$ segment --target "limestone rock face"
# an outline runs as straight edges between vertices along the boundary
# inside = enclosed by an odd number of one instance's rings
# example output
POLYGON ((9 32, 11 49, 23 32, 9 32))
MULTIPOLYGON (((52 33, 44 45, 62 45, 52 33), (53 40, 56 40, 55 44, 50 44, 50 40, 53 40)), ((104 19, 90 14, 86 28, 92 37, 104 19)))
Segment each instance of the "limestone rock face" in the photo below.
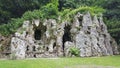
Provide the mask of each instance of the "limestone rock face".
POLYGON ((66 43, 65 41, 65 45, 64 52, 65 56, 71 56, 70 49, 71 48, 75 47, 75 44, 71 42, 67 41, 66 43))
POLYGON ((68 56, 70 56, 70 48, 72 47, 76 47, 80 52, 79 56, 83 57, 98 56, 108 55, 119 54, 118 50, 117 49, 117 45, 116 43, 111 37, 107 30, 107 28, 102 19, 102 16, 98 18, 99 17, 95 16, 92 18, 89 12, 85 14, 81 14, 79 13, 73 17, 73 22, 70 22, 66 21, 61 23, 57 23, 57 21, 53 19, 47 19, 43 21, 37 20, 33 20, 32 22, 28 21, 26 21, 24 22, 22 27, 20 28, 19 29, 12 38, 11 41, 11 53, 18 59, 28 58, 51 57, 68 56))

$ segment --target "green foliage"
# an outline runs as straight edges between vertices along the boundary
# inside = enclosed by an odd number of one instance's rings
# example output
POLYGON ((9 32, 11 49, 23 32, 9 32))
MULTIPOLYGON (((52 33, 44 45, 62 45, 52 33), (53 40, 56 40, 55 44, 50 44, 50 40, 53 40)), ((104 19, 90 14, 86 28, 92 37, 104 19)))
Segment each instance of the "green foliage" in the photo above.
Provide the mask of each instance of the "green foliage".
POLYGON ((7 36, 17 31, 18 28, 22 25, 23 21, 23 19, 18 19, 20 18, 16 19, 13 19, 12 18, 11 23, 0 25, 0 34, 4 35, 2 36, 7 36))
POLYGON ((0 22, 1 24, 6 23, 8 23, 9 20, 11 20, 11 18, 16 18, 20 17, 27 11, 31 11, 37 9, 39 9, 43 6, 50 2, 50 0, 0 0, 0 22))
POLYGON ((53 19, 57 18, 58 14, 58 7, 52 3, 47 4, 46 6, 44 6, 41 8, 42 12, 44 18, 52 18, 50 19, 54 18, 53 19))
POLYGON ((120 0, 108 0, 110 1, 105 1, 105 3, 103 3, 102 7, 106 9, 107 10, 104 14, 106 18, 107 16, 107 19, 111 20, 109 19, 114 18, 115 18, 119 20, 120 20, 120 11, 119 13, 120 9, 120 0))
POLYGON ((114 18, 114 19, 109 20, 105 20, 105 22, 108 28, 108 30, 112 37, 115 38, 115 39, 119 45, 120 43, 120 20, 114 18))
POLYGON ((80 50, 74 47, 70 48, 70 51, 71 55, 79 56, 80 52, 80 50))
POLYGON ((63 20, 71 20, 72 17, 79 12, 84 14, 85 13, 89 11, 90 12, 92 16, 97 15, 99 15, 99 13, 102 13, 106 11, 102 8, 98 7, 90 7, 86 6, 82 6, 76 9, 66 9, 61 13, 61 17, 63 17, 62 21, 63 20))
POLYGON ((102 6, 103 4, 106 0, 59 0, 59 9, 62 10, 68 8, 66 9, 70 8, 75 9, 75 8, 79 8, 81 6, 102 6))
POLYGON ((45 18, 49 19, 48 18, 54 19, 57 18, 58 14, 58 9, 54 4, 50 3, 48 4, 47 5, 42 7, 41 9, 32 11, 29 11, 23 14, 23 18, 26 20, 40 19, 47 19, 45 18))
POLYGON ((28 11, 24 13, 22 17, 24 20, 28 20, 39 19, 43 18, 43 15, 41 11, 39 10, 35 10, 33 11, 28 11))

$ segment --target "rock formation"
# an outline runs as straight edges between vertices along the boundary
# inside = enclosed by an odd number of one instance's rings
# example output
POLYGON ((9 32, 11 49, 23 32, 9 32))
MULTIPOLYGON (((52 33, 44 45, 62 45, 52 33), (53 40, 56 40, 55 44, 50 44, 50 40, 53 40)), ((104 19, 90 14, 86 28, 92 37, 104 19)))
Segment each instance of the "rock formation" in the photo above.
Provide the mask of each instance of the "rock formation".
POLYGON ((98 56, 111 55, 115 54, 119 54, 118 50, 117 49, 117 45, 116 43, 111 37, 107 30, 107 28, 103 21, 102 16, 99 17, 95 16, 92 18, 89 12, 85 14, 82 14, 78 13, 77 15, 73 16, 74 18, 72 22, 65 21, 61 23, 57 23, 57 21, 53 19, 47 19, 43 21, 39 20, 27 21, 24 22, 22 27, 18 29, 18 30, 12 38, 11 41, 11 48, 12 58, 13 56, 17 59, 31 58, 36 57, 34 58, 45 57, 55 57, 66 56, 70 56, 70 48, 74 47, 78 48, 80 52, 79 56, 83 57, 98 56))

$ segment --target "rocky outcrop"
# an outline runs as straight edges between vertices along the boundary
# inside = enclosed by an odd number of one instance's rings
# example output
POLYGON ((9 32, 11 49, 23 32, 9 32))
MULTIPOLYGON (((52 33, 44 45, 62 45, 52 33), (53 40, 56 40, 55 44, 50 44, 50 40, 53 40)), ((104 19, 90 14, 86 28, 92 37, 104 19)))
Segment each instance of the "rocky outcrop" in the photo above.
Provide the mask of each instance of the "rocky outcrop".
MULTIPOLYGON (((102 17, 98 18, 95 16, 94 15, 93 21, 89 13, 85 14, 83 17, 83 21, 80 23, 82 23, 82 27, 78 34, 77 33, 76 40, 76 45, 78 49, 79 47, 80 51, 80 56, 84 57, 89 56, 87 57, 92 56, 98 56, 109 55, 113 55, 114 50, 113 52, 112 48, 113 50, 112 46, 114 46, 109 42, 111 41, 111 37, 107 31, 107 28, 102 19, 102 17)), ((117 54, 119 53, 114 53, 117 54)), ((117 50, 116 52, 118 52, 117 50)), ((115 49, 116 51, 116 48, 115 49)))
POLYGON ((11 37, 12 36, 6 37, 5 37, 1 35, 0 36, 0 58, 9 58, 10 53, 11 55, 10 49, 11 37))
POLYGON ((78 13, 78 14, 74 16, 73 22, 68 22, 68 21, 61 23, 57 23, 57 21, 53 19, 47 19, 43 21, 37 20, 33 20, 32 22, 28 21, 26 21, 24 22, 22 27, 18 30, 12 38, 11 41, 11 53, 18 59, 28 58, 33 57, 37 58, 40 57, 53 57, 66 56, 70 56, 70 48, 74 47, 78 48, 80 52, 79 56, 83 57, 98 56, 111 55, 115 54, 119 54, 118 49, 117 51, 117 46, 116 42, 112 39, 107 30, 107 28, 103 21, 102 16, 99 17, 95 16, 92 18, 89 12, 85 14, 82 14, 78 13))

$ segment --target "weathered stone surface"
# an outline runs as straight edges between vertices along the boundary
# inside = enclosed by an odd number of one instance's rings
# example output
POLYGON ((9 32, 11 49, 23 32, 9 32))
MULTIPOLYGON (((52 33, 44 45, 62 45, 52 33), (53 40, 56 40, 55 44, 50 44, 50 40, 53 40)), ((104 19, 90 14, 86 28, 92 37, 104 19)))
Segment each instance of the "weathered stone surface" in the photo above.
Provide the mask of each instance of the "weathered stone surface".
POLYGON ((65 47, 64 50, 65 56, 71 56, 70 49, 76 46, 75 45, 73 42, 66 41, 65 43, 65 47))
POLYGON ((71 47, 75 47, 79 49, 80 50, 80 54, 78 54, 82 57, 99 56, 108 55, 119 54, 118 49, 117 51, 117 46, 116 42, 112 39, 107 30, 107 28, 102 19, 102 16, 98 18, 95 15, 93 19, 92 18, 89 12, 85 14, 81 14, 79 13, 73 17, 73 22, 68 22, 66 21, 62 23, 57 23, 57 21, 53 19, 47 19, 43 21, 37 20, 33 20, 32 22, 28 21, 26 21, 24 22, 22 27, 16 32, 14 37, 12 37, 11 42, 11 53, 14 54, 17 59, 29 58, 33 58, 33 57, 37 58, 42 57, 53 57, 66 56, 70 56, 70 51, 69 51, 71 47))
MULTIPOLYGON (((111 38, 108 32, 107 33, 107 28, 102 19, 102 17, 99 18, 99 20, 98 22, 98 18, 95 16, 93 20, 92 22, 92 20, 89 13, 86 14, 88 15, 84 15, 83 17, 83 21, 82 25, 83 24, 81 29, 79 33, 76 37, 76 47, 77 45, 79 49, 80 47, 80 56, 84 57, 87 56, 85 57, 92 56, 96 56, 109 55, 113 55, 114 50, 113 52, 112 48, 113 50, 112 46, 113 46, 110 42, 111 38)), ((115 52, 119 52, 117 51, 115 50, 115 52)))
POLYGON ((23 40, 19 38, 13 37, 11 43, 11 53, 13 54, 12 57, 16 57, 11 59, 21 59, 25 58, 26 45, 24 41, 25 40, 23 40))

